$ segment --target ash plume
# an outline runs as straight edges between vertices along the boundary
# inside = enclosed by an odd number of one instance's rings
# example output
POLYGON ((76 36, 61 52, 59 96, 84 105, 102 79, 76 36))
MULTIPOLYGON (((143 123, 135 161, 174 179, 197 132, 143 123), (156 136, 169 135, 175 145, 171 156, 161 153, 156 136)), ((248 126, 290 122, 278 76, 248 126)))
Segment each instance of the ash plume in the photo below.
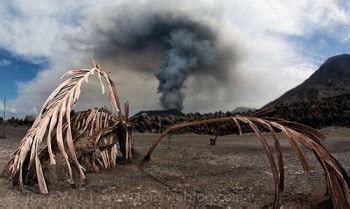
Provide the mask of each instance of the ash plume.
POLYGON ((207 76, 213 77, 221 83, 225 83, 229 68, 235 60, 237 49, 229 49, 219 45, 218 34, 217 30, 205 22, 197 20, 192 14, 172 11, 166 11, 150 9, 146 10, 147 6, 137 7, 125 5, 110 11, 105 11, 103 15, 96 15, 87 23, 83 29, 83 34, 89 34, 72 40, 72 47, 85 49, 88 47, 92 48, 95 57, 100 60, 115 60, 116 65, 123 65, 140 73, 152 74, 157 78, 159 83, 157 92, 161 94, 159 100, 161 106, 166 109, 174 108, 182 111, 186 92, 185 82, 191 76, 200 76, 202 80, 207 76))
POLYGON ((200 70, 215 64, 215 55, 212 50, 215 48, 214 41, 215 40, 210 31, 205 31, 207 32, 202 34, 203 30, 193 30, 194 28, 187 28, 182 27, 173 29, 167 36, 165 42, 165 46, 167 50, 162 57, 161 64, 156 68, 155 75, 159 82, 158 91, 162 94, 160 98, 160 102, 163 108, 167 109, 171 108, 175 108, 179 110, 183 110, 183 102, 185 95, 182 90, 184 87, 184 83, 187 77, 195 70, 200 70))

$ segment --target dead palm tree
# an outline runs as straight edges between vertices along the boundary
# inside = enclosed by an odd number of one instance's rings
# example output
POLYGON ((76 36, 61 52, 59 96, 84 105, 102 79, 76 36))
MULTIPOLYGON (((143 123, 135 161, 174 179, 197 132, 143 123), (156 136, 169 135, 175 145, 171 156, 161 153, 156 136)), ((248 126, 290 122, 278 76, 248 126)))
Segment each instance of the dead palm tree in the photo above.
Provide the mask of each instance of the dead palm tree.
MULTIPOLYGON (((85 169, 80 163, 75 148, 74 143, 83 137, 88 141, 94 140, 94 146, 98 146, 101 142, 106 143, 110 143, 111 147, 110 151, 101 152, 102 165, 107 166, 113 164, 117 153, 116 146, 117 136, 124 147, 124 156, 126 160, 131 160, 131 147, 132 143, 128 133, 128 104, 125 105, 125 110, 126 116, 122 114, 116 87, 107 73, 100 68, 100 65, 93 60, 92 69, 85 69, 73 70, 66 73, 61 77, 70 76, 53 91, 46 101, 31 127, 21 141, 19 146, 14 153, 4 170, 4 174, 11 177, 13 184, 23 188, 23 181, 28 176, 36 176, 41 193, 48 193, 46 182, 43 174, 40 157, 48 157, 51 164, 56 164, 55 155, 53 151, 53 146, 57 149, 62 156, 68 168, 69 176, 68 183, 74 184, 71 160, 79 172, 82 181, 86 180, 85 173, 85 169), (82 113, 75 117, 71 118, 71 111, 80 96, 81 87, 84 82, 88 82, 90 76, 96 74, 100 82, 102 93, 105 93, 104 80, 108 87, 109 99, 115 111, 103 109, 96 109, 87 113, 82 113), (46 136, 46 146, 40 150, 40 145, 43 141, 46 136), (118 134, 114 133, 118 130, 118 134), (46 155, 39 153, 47 153, 46 155), (74 128, 72 129, 72 123, 74 128)), ((94 164, 97 162, 90 162, 94 164)))

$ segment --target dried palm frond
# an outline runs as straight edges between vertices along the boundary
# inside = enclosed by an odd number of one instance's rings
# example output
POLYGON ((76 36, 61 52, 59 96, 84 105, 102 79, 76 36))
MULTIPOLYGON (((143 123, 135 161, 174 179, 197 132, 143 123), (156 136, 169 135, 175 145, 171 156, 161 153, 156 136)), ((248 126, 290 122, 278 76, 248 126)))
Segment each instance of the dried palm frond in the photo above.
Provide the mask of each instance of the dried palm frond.
MULTIPOLYGON (((71 117, 72 131, 72 137, 79 162, 83 161, 90 170, 97 171, 104 168, 114 167, 118 153, 119 148, 121 156, 125 156, 125 150, 123 146, 124 140, 126 136, 116 137, 116 133, 123 133, 124 128, 122 123, 120 123, 118 117, 106 108, 93 108, 95 109, 80 112, 71 117), (107 162, 106 159, 112 159, 107 162)), ((45 161, 50 158, 47 145, 40 153, 39 158, 41 161, 45 161)), ((68 126, 66 121, 63 125, 64 132, 68 126)), ((54 151, 57 151, 57 144, 52 144, 54 151)))
POLYGON ((264 119, 248 116, 233 116, 235 117, 212 119, 184 123, 175 125, 167 128, 155 141, 141 162, 140 167, 147 161, 149 161, 152 153, 157 146, 166 135, 175 130, 185 127, 203 124, 215 123, 229 121, 233 121, 236 126, 241 130, 240 125, 242 123, 247 124, 253 131, 262 145, 270 163, 272 174, 274 179, 275 191, 273 208, 278 208, 279 200, 284 189, 284 165, 282 152, 282 148, 276 133, 277 130, 282 131, 288 140, 292 148, 298 157, 305 172, 308 172, 310 168, 300 145, 302 145, 313 152, 321 165, 325 173, 328 188, 335 208, 350 208, 350 200, 349 179, 344 169, 341 165, 327 150, 322 144, 322 140, 326 137, 318 131, 307 126, 278 119, 264 119), (274 157, 272 149, 261 132, 258 127, 264 127, 271 133, 277 155, 277 164, 274 157))
MULTIPOLYGON (((129 127, 130 125, 125 117, 124 122, 120 122, 118 117, 106 108, 95 108, 95 109, 82 112, 72 119, 76 128, 74 130, 75 135, 74 136, 76 148, 82 154, 88 154, 90 158, 87 160, 90 165, 93 165, 94 171, 99 171, 98 166, 94 166, 94 164, 99 163, 105 168, 114 167, 119 150, 126 160, 130 160, 132 156, 133 145, 129 127), (100 151, 99 156, 91 156, 96 154, 96 151, 100 151)), ((128 106, 126 102, 126 115, 128 106)))
MULTIPOLYGON (((119 131, 125 132, 127 129, 127 124, 125 118, 121 112, 119 100, 116 88, 113 82, 107 73, 101 69, 100 65, 93 60, 91 69, 82 69, 69 71, 61 77, 70 76, 56 88, 47 99, 33 124, 21 141, 19 146, 5 168, 4 173, 11 177, 13 184, 23 188, 23 180, 26 173, 32 172, 35 167, 35 173, 41 193, 48 193, 46 182, 43 174, 40 157, 39 158, 40 146, 46 136, 46 149, 51 164, 56 164, 55 155, 51 146, 55 144, 62 155, 68 168, 69 176, 69 182, 73 185, 73 173, 70 161, 73 161, 75 166, 78 170, 82 180, 86 180, 85 173, 85 169, 79 162, 74 145, 75 141, 84 137, 89 140, 93 137, 98 140, 95 144, 99 144, 101 140, 106 143, 111 141, 110 133, 118 127, 119 131), (94 75, 95 73, 98 77, 102 92, 105 93, 104 80, 108 87, 109 92, 108 96, 111 103, 116 112, 116 115, 105 109, 95 109, 84 115, 83 113, 71 119, 71 111, 80 96, 81 87, 84 82, 88 82, 90 76, 94 75), (75 131, 75 135, 73 137, 72 126, 75 131), (54 131, 56 137, 51 137, 54 131), (68 148, 68 155, 66 150, 68 148)), ((112 152, 102 151, 100 155, 107 159, 114 159, 116 155, 116 148, 114 147, 112 152)), ((114 163, 105 160, 103 165, 107 166, 114 163)), ((123 141, 129 141, 128 134, 123 134, 128 138, 123 141)), ((125 148, 130 149, 131 145, 125 148)))

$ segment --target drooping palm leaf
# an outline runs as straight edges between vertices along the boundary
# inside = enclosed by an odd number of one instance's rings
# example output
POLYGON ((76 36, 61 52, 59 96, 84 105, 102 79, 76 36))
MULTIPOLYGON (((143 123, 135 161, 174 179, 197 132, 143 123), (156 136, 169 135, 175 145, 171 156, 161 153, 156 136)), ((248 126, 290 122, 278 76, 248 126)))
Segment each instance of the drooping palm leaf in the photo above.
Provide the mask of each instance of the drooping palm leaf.
POLYGON ((203 120, 201 121, 188 122, 168 127, 154 142, 140 164, 140 169, 146 161, 149 161, 152 153, 157 146, 165 136, 175 130, 185 127, 203 124, 215 123, 229 121, 234 121, 234 125, 237 125, 240 131, 240 123, 248 124, 255 134, 262 145, 270 163, 271 168, 275 184, 275 192, 273 208, 278 208, 279 199, 284 189, 284 166, 281 146, 275 130, 280 130, 286 137, 289 143, 298 157, 305 171, 308 172, 309 166, 300 146, 301 145, 313 152, 324 170, 331 197, 335 208, 350 208, 350 200, 349 179, 345 170, 341 165, 327 150, 322 144, 323 139, 326 137, 318 131, 314 129, 304 125, 278 119, 263 119, 250 116, 236 116, 234 117, 203 120), (266 127, 270 132, 274 141, 275 149, 277 153, 277 165, 273 154, 272 149, 259 129, 258 126, 266 127))
MULTIPOLYGON (((33 169, 33 162, 35 165, 36 175, 41 193, 48 193, 46 182, 43 174, 39 157, 40 145, 43 142, 44 136, 47 136, 47 149, 51 165, 56 163, 54 152, 52 149, 52 143, 56 144, 67 165, 69 173, 69 182, 73 185, 73 173, 70 161, 73 161, 80 174, 80 179, 85 180, 84 169, 78 160, 74 145, 74 140, 72 134, 71 115, 71 111, 80 96, 81 87, 84 82, 88 82, 90 76, 96 74, 99 80, 103 94, 105 92, 103 80, 107 83, 109 93, 108 96, 111 103, 116 112, 122 128, 126 129, 126 123, 120 110, 120 106, 116 88, 113 82, 107 73, 101 69, 100 65, 93 60, 91 69, 83 69, 68 71, 63 77, 69 76, 70 77, 60 84, 51 94, 45 102, 41 110, 33 124, 21 141, 19 146, 5 168, 5 173, 11 177, 14 185, 18 184, 20 188, 23 188, 23 178, 24 174, 33 169), (55 132, 55 137, 52 137, 53 132, 55 132), (68 148, 68 154, 66 150, 68 148)), ((96 110, 79 126, 83 127, 82 132, 93 130, 97 127, 92 127, 92 129, 87 129, 90 123, 103 127, 100 123, 94 123, 103 118, 100 112, 96 110)), ((75 120, 79 123, 81 121, 75 120)))
MULTIPOLYGON (((103 158, 107 156, 111 159, 115 159, 118 153, 116 136, 116 132, 123 132, 124 128, 120 122, 116 114, 112 113, 109 109, 105 108, 93 108, 95 109, 80 112, 71 117, 72 131, 72 137, 79 161, 83 160, 83 161, 91 166, 93 171, 97 171, 101 169, 96 164, 101 162, 104 168, 114 167, 116 162, 112 160, 107 163, 103 158), (100 151, 97 155, 95 151, 100 151)), ((49 156, 48 145, 42 149, 39 155, 39 160, 45 161, 49 159, 50 155, 49 156)), ((63 125, 63 131, 65 131, 68 127, 67 121, 63 125)), ((54 152, 57 152, 57 144, 54 144, 54 152)))

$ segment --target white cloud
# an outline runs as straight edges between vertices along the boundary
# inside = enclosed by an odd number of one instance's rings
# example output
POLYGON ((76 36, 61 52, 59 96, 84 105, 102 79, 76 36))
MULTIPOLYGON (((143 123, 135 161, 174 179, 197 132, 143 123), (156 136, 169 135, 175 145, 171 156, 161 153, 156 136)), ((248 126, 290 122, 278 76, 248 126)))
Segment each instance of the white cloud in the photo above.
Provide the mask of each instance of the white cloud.
MULTIPOLYGON (((311 1, 301 0, 290 1, 284 0, 252 0, 242 1, 208 0, 206 1, 153 1, 152 7, 180 8, 184 11, 190 11, 195 14, 209 20, 219 28, 223 40, 235 39, 244 53, 239 66, 231 75, 234 82, 225 89, 220 89, 214 92, 210 91, 210 85, 216 85, 209 80, 205 86, 191 78, 187 81, 187 95, 185 101, 185 111, 211 111, 220 109, 231 110, 238 106, 260 107, 306 79, 317 68, 316 61, 300 52, 300 47, 291 42, 287 37, 307 37, 320 30, 333 34, 344 41, 350 40, 347 33, 337 33, 336 26, 349 23, 349 11, 343 8, 338 1, 330 0, 311 1), (196 85, 203 85, 203 91, 199 92, 193 90, 196 85)), ((57 84, 61 74, 72 67, 87 66, 90 54, 71 49, 67 41, 69 36, 90 35, 83 34, 81 25, 91 13, 105 13, 106 7, 111 8, 121 2, 107 1, 90 1, 86 3, 79 1, 50 1, 16 0, 7 2, 3 0, 0 4, 0 46, 28 58, 46 56, 52 59, 52 68, 41 72, 33 81, 19 84, 19 97, 10 103, 18 105, 17 112, 31 110, 35 108, 39 109, 44 100, 57 84)), ((130 101, 133 111, 144 109, 158 108, 158 96, 156 92, 157 82, 154 78, 146 77, 124 69, 119 69, 119 73, 112 76, 116 80, 122 96, 130 101)), ((81 102, 86 106, 92 106, 102 98, 96 93, 84 94, 81 102)), ((144 2, 148 1, 134 1, 133 3, 144 2)))
POLYGON ((7 59, 0 59, 0 67, 4 67, 9 65, 13 62, 11 60, 7 59))
MULTIPOLYGON (((18 105, 13 104, 9 104, 7 103, 6 105, 5 114, 5 118, 7 119, 13 117, 11 116, 15 116, 15 117, 19 114, 19 110, 17 106, 18 105)), ((3 116, 4 110, 4 105, 3 100, 1 100, 0 107, 0 117, 3 117, 4 115, 3 116)), ((8 102, 9 101, 5 101, 7 102, 8 102)))

